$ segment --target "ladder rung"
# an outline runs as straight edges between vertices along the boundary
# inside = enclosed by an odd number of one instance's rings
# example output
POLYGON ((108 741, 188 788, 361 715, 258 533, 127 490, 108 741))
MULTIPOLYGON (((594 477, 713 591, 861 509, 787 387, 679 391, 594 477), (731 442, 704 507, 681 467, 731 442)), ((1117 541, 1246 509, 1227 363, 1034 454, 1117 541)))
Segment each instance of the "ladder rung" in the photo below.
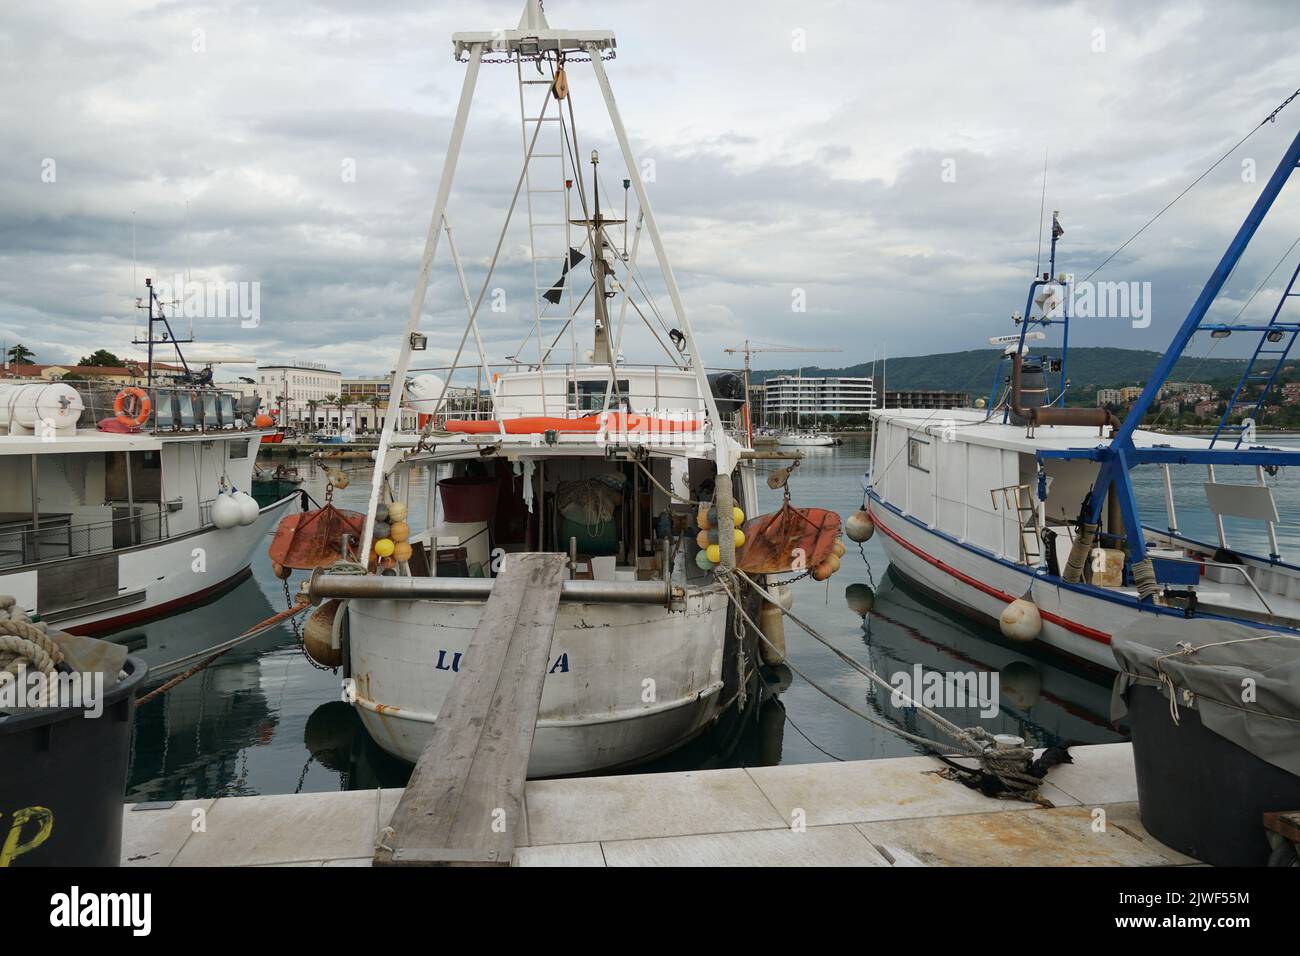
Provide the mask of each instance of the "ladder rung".
POLYGON ((528 191, 529 194, 554 193, 561 193, 565 190, 559 188, 532 189, 531 187, 528 191))
POLYGON ((559 117, 548 117, 544 116, 542 117, 524 117, 522 121, 526 123, 530 122, 534 123, 545 122, 559 122, 561 118, 559 117))

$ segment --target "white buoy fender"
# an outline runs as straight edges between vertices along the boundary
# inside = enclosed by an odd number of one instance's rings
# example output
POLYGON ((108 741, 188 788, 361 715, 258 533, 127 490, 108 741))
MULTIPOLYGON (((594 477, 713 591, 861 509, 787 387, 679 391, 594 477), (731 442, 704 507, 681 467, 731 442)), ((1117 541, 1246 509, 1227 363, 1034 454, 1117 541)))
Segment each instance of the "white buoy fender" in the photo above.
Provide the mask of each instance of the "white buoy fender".
POLYGON ((870 539, 874 533, 875 527, 874 522, 867 510, 863 509, 855 512, 848 518, 845 527, 846 533, 851 540, 857 543, 861 543, 870 539))
POLYGON ((219 529, 228 529, 240 524, 241 510, 239 505, 230 492, 222 492, 217 495, 211 507, 211 515, 213 524, 219 529))
POLYGON ((256 521, 260 512, 260 507, 255 499, 250 495, 241 491, 237 491, 232 495, 233 499, 240 509, 238 524, 245 526, 250 525, 256 521))
POLYGON ((1036 639, 1041 632, 1042 624, 1039 610, 1034 603, 1022 598, 1012 602, 1003 610, 999 620, 1001 632, 1008 639, 1025 642, 1036 639))

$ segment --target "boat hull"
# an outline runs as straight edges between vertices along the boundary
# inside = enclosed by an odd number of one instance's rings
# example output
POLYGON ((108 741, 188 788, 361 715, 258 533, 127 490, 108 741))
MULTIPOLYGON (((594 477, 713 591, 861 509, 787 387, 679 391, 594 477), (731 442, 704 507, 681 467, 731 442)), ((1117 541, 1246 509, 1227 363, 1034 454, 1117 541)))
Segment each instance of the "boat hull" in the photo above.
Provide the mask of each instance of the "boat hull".
MULTIPOLYGON (((101 634, 160 617, 219 596, 246 576, 255 550, 298 497, 294 494, 259 510, 258 518, 250 524, 222 530, 212 527, 108 554, 116 554, 119 599, 100 600, 84 608, 62 608, 47 612, 38 605, 38 574, 57 565, 70 564, 85 559, 75 558, 0 573, 0 593, 15 595, 19 606, 30 609, 61 630, 79 634, 101 634)), ((106 554, 90 556, 101 561, 106 554)))
POLYGON ((1047 582, 1019 566, 980 551, 906 517, 886 506, 874 492, 869 497, 869 509, 890 562, 904 577, 950 607, 996 630, 1003 608, 1030 590, 1043 618, 1042 632, 1035 642, 1088 663, 1115 670, 1116 665, 1110 646, 1112 635, 1156 612, 1143 610, 1136 606, 1047 582))
MULTIPOLYGON (((727 705, 722 692, 727 615, 727 596, 715 588, 689 593, 683 611, 645 605, 562 603, 559 610, 528 771, 530 777, 569 775, 633 765, 670 752, 704 731, 727 705)), ((462 664, 484 604, 475 602, 366 600, 348 602, 348 654, 353 702, 365 728, 377 745, 395 757, 414 764, 428 743, 440 707, 462 664)))

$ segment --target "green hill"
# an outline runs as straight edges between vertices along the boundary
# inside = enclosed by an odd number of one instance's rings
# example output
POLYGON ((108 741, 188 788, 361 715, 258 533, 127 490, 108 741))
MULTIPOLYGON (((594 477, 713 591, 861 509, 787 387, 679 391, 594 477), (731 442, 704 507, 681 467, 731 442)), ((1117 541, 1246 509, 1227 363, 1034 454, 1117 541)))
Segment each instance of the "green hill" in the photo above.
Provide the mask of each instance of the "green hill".
MULTIPOLYGON (((885 369, 886 389, 939 389, 968 392, 976 396, 986 394, 990 388, 998 352, 991 348, 958 352, 890 358, 885 369)), ((1154 369, 1161 354, 1154 351, 1099 347, 1077 347, 1070 350, 1068 368, 1072 398, 1091 397, 1098 388, 1143 384, 1154 369)), ((1189 357, 1184 355, 1175 368, 1170 380, 1203 382, 1219 387, 1230 387, 1236 384, 1245 368, 1245 360, 1189 357)), ((802 367, 804 376, 871 376, 872 364, 868 362, 841 368, 802 367)), ((777 375, 796 373, 796 369, 756 370, 751 373, 751 381, 760 382, 777 375)), ((1060 349, 1045 348, 1033 353, 1059 356, 1060 349)), ((1295 376, 1293 370, 1281 377, 1285 379, 1295 376)))

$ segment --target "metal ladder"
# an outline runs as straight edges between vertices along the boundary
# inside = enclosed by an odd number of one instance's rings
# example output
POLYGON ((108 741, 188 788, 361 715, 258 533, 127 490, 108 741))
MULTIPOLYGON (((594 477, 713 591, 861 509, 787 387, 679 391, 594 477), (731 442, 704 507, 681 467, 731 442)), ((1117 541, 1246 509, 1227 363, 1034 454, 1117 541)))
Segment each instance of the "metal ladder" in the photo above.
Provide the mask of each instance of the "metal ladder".
POLYGON ((1279 322, 1278 318, 1289 298, 1300 297, 1300 292, 1294 289, 1300 273, 1300 263, 1296 268, 1267 325, 1259 326, 1260 340, 1237 385, 1211 440, 1211 448, 1225 432, 1236 432, 1235 448, 1239 448, 1247 434, 1246 420, 1257 420, 1293 345, 1300 334, 1300 325, 1295 322, 1279 322), (1262 382, 1262 390, 1249 416, 1245 416, 1240 424, 1234 424, 1229 422, 1242 394, 1251 386, 1262 382), (1274 365, 1267 372, 1255 372, 1256 366, 1265 355, 1271 358, 1262 360, 1264 365, 1271 359, 1274 365), (1286 343, 1278 348, 1267 348, 1282 342, 1286 343))
POLYGON ((990 490, 993 510, 1015 511, 1019 532, 1021 563, 1031 566, 1037 566, 1042 562, 1041 533, 1038 511, 1034 504, 1030 484, 1016 484, 990 490), (1003 508, 999 509, 998 499, 1001 495, 1003 508))
MULTIPOLYGON (((566 150, 567 138, 564 126, 563 102, 546 95, 555 78, 540 75, 525 77, 523 58, 516 58, 523 152, 525 158, 524 185, 528 223, 528 246, 532 261, 534 322, 532 335, 536 335, 543 415, 549 414, 544 374, 548 343, 542 327, 543 323, 571 319, 574 313, 572 275, 564 284, 564 314, 545 315, 549 303, 542 298, 562 272, 571 246, 571 232, 568 183, 574 179, 566 150), (539 132, 533 153, 529 157, 528 150, 536 125, 555 124, 554 147, 542 143, 552 141, 548 131, 539 132), (538 183, 556 183, 534 187, 534 162, 550 163, 557 160, 559 167, 537 172, 538 183), (545 98, 531 109, 540 111, 530 114, 530 101, 539 95, 545 98), (541 263, 553 266, 554 276, 542 271, 541 263), (539 252, 538 230, 542 230, 541 249, 555 253, 539 252)), ((576 330, 570 321, 572 345, 576 361, 576 330)))

